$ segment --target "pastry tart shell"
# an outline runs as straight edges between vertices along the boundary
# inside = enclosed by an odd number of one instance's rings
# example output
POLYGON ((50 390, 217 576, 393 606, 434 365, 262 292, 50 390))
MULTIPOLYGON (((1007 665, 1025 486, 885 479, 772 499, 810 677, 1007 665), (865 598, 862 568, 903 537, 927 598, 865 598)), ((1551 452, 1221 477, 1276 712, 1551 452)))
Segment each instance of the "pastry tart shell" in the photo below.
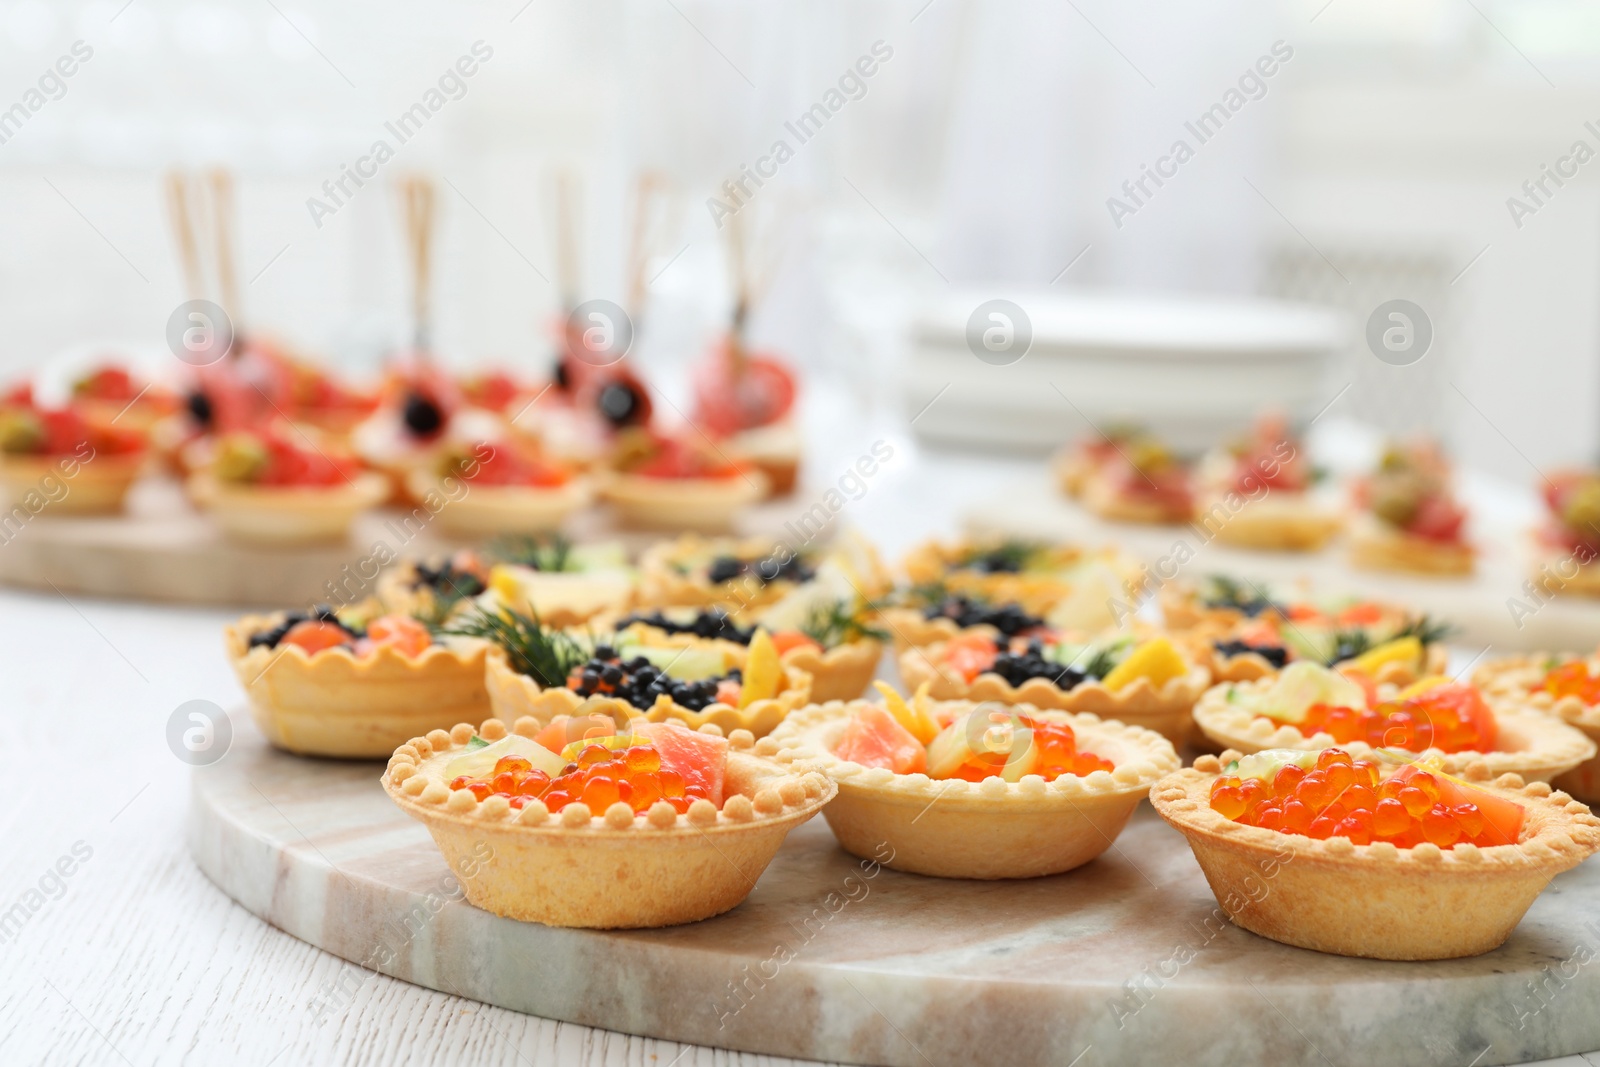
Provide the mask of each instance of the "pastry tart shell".
MULTIPOLYGON (((951 593, 979 597, 992 603, 1016 602, 1032 615, 1044 615, 1075 588, 1075 584, 1070 578, 1051 573, 1005 572, 985 573, 961 567, 959 563, 994 541, 987 539, 962 539, 950 544, 932 540, 915 547, 902 561, 902 569, 913 586, 940 583, 951 593)), ((1068 545, 1047 546, 1041 551, 1049 557, 1047 567, 1060 570, 1099 558, 1126 579, 1134 573, 1134 563, 1113 550, 1092 551, 1068 545)))
MULTIPOLYGON (((449 790, 440 763, 466 746, 475 732, 491 742, 507 734, 503 722, 491 718, 476 730, 466 723, 415 737, 396 749, 381 779, 384 790, 405 813, 426 826, 471 904, 506 918, 555 926, 609 929, 662 927, 697 921, 729 911, 744 900, 791 830, 808 820, 836 794, 834 784, 819 773, 793 773, 753 754, 750 734, 736 732, 730 739, 721 810, 702 799, 681 816, 663 801, 640 815, 619 802, 606 812, 592 812, 580 802, 552 814, 537 799, 519 810, 495 795, 480 802, 468 790, 449 790)), ((532 737, 532 720, 516 724, 515 730, 532 737)))
MULTIPOLYGON (((1014 784, 996 776, 976 784, 958 779, 931 779, 925 774, 899 775, 885 768, 868 768, 834 756, 831 749, 861 702, 831 702, 798 711, 755 749, 797 769, 817 769, 837 782, 839 794, 823 813, 844 849, 863 858, 880 859, 885 841, 894 850, 885 867, 936 877, 981 879, 1028 878, 1060 873, 1085 864, 1109 848, 1153 783, 1180 765, 1172 745, 1152 731, 1103 720, 1094 715, 1025 709, 1028 714, 1069 723, 1084 748, 1113 761, 1117 768, 1082 777, 1067 775, 1048 782, 1040 775, 1027 775, 1014 784)), ((964 700, 954 712, 958 714, 975 706, 964 700)))
POLYGON ((1159 525, 1181 525, 1191 522, 1196 514, 1193 506, 1131 496, 1118 492, 1112 483, 1097 473, 1086 480, 1079 498, 1084 507, 1101 518, 1113 521, 1159 525))
POLYGON ((763 561, 774 556, 778 544, 770 538, 714 539, 687 533, 675 539, 657 542, 641 554, 638 565, 640 578, 639 601, 645 607, 688 607, 705 608, 721 605, 739 612, 765 607, 783 598, 797 584, 783 577, 763 583, 758 577, 745 575, 720 583, 711 583, 702 575, 678 570, 687 562, 725 554, 743 560, 763 561))
MULTIPOLYGON (((891 607, 879 612, 878 617, 889 631, 893 647, 897 656, 912 648, 919 648, 946 641, 963 632, 963 628, 952 619, 945 617, 926 618, 922 612, 911 608, 891 607)), ((1000 632, 989 626, 970 627, 973 632, 987 633, 998 638, 1000 632)))
POLYGON ((254 721, 272 744, 296 754, 337 758, 382 759, 408 738, 456 720, 486 716, 489 704, 483 676, 487 645, 481 642, 431 646, 414 659, 383 645, 361 658, 341 647, 308 654, 296 645, 248 648, 249 637, 278 623, 273 616, 247 616, 223 629, 227 655, 245 691, 254 721))
POLYGON ((1168 776, 1153 786, 1150 799, 1161 817, 1184 834, 1219 903, 1236 925, 1269 939, 1314 951, 1387 960, 1430 960, 1469 957, 1502 945, 1537 896, 1555 875, 1576 866, 1600 847, 1600 822, 1585 806, 1542 782, 1528 784, 1508 773, 1490 783, 1486 774, 1469 775, 1482 787, 1520 803, 1528 812, 1522 838, 1517 844, 1482 848, 1466 844, 1443 850, 1429 843, 1402 850, 1389 843, 1355 845, 1345 838, 1313 839, 1233 822, 1209 807, 1209 790, 1224 766, 1240 754, 1229 751, 1219 757, 1201 756, 1193 767, 1168 776))
POLYGON ((227 536, 238 541, 272 546, 344 541, 357 515, 386 501, 392 487, 382 474, 363 472, 344 485, 329 487, 258 487, 223 484, 204 472, 193 475, 188 484, 191 497, 206 509, 227 536))
POLYGON ((37 492, 49 502, 39 510, 56 516, 109 514, 121 510, 128 491, 146 468, 146 456, 143 452, 130 455, 96 455, 88 461, 79 460, 75 455, 36 456, 32 455, 6 455, 0 458, 0 495, 8 507, 19 505, 29 493, 37 492), (48 476, 66 487, 66 492, 59 499, 50 500, 40 485, 48 476), (77 466, 77 472, 68 477, 62 470, 62 465, 69 461, 77 466))
POLYGON ((785 667, 805 673, 811 677, 811 702, 819 703, 856 699, 866 692, 876 675, 883 652, 883 643, 871 637, 822 650, 808 647, 793 648, 782 654, 781 661, 785 667))
POLYGON ((1472 574, 1475 564, 1475 552, 1469 545, 1435 541, 1396 531, 1368 517, 1353 528, 1351 540, 1351 564, 1364 569, 1398 571, 1428 575, 1450 576, 1472 574))
POLYGON ((1087 680, 1070 690, 1063 690, 1044 678, 1033 678, 1016 687, 997 674, 985 672, 968 683, 958 674, 938 667, 945 648, 941 643, 907 650, 898 659, 901 678, 910 691, 930 681, 929 696, 941 700, 994 701, 1005 704, 1088 713, 1157 732, 1174 745, 1182 745, 1190 732, 1192 709, 1211 682, 1208 669, 1194 665, 1187 674, 1157 686, 1141 677, 1113 692, 1098 681, 1087 680))
MULTIPOLYGON (((1567 662, 1576 657, 1534 654, 1501 659, 1482 665, 1474 674, 1474 683, 1482 689, 1491 706, 1498 710, 1502 702, 1555 718, 1581 732, 1600 749, 1600 706, 1587 704, 1575 694, 1559 698, 1541 689, 1548 662, 1567 662)), ((1554 785, 1586 803, 1600 803, 1600 754, 1551 779, 1554 785)), ((1600 666, 1590 661, 1590 672, 1600 670, 1600 666)))
POLYGON ((1316 504, 1301 494, 1270 493, 1266 496, 1245 503, 1243 507, 1231 513, 1226 513, 1226 505, 1216 501, 1211 508, 1224 507, 1226 517, 1214 526, 1207 520, 1211 512, 1203 507, 1194 520, 1197 527, 1217 542, 1237 547, 1270 551, 1309 552, 1321 550, 1343 527, 1343 517, 1336 512, 1316 504))
MULTIPOLYGON (((1223 656, 1216 652, 1208 637, 1205 641, 1205 649, 1189 649, 1198 658, 1209 649, 1212 683, 1252 681, 1275 675, 1279 669, 1264 657, 1254 652, 1223 656)), ((1373 681, 1379 684, 1390 684, 1403 688, 1422 678, 1447 673, 1449 654, 1447 648, 1441 644, 1432 644, 1425 647, 1420 670, 1410 664, 1396 661, 1384 664, 1379 668, 1373 681)))
POLYGON ((427 500, 430 494, 439 494, 446 502, 437 514, 439 525, 446 532, 463 538, 484 538, 508 534, 535 534, 558 529, 567 518, 593 501, 593 485, 587 478, 575 477, 558 487, 478 485, 466 480, 457 480, 457 486, 468 490, 457 499, 450 498, 440 478, 425 470, 415 470, 406 475, 406 488, 412 499, 427 500))
POLYGON ((601 494, 624 524, 639 528, 680 531, 689 530, 713 532, 732 529, 741 511, 767 497, 767 477, 757 469, 735 477, 715 479, 690 478, 680 479, 652 478, 628 474, 615 474, 602 485, 601 494))
MULTIPOLYGON (((803 672, 811 677, 810 702, 821 703, 833 700, 850 700, 862 696, 876 675, 883 651, 883 644, 876 639, 866 638, 822 650, 805 646, 793 648, 781 654, 783 666, 803 672)), ((705 639, 686 634, 672 634, 644 622, 634 622, 618 633, 636 631, 645 635, 645 643, 654 646, 702 643, 705 639)), ((593 622, 596 632, 612 632, 615 628, 613 619, 598 618, 593 622)), ((747 646, 726 642, 729 646, 747 652, 747 646)))
MULTIPOLYGON (((1503 705, 1493 706, 1501 750, 1486 752, 1471 751, 1442 754, 1447 767, 1466 768, 1481 764, 1489 777, 1513 773, 1529 781, 1548 782, 1596 756, 1596 744, 1581 732, 1550 717, 1525 709, 1515 709, 1503 705)), ((1200 732, 1215 745, 1247 754, 1273 748, 1317 751, 1336 746, 1358 758, 1393 759, 1400 749, 1377 750, 1364 742, 1339 742, 1323 731, 1308 738, 1293 726, 1259 715, 1228 699, 1230 689, 1251 696, 1271 680, 1217 685, 1206 691, 1194 707, 1194 720, 1200 732)))
POLYGON ((1571 553, 1549 554, 1541 561, 1542 565, 1528 574, 1534 586, 1548 593, 1575 595, 1589 597, 1600 597, 1600 560, 1591 559, 1587 562, 1578 563, 1572 577, 1562 577, 1561 573, 1569 563, 1576 562, 1576 557, 1571 553))
POLYGON ((642 712, 618 700, 604 700, 605 708, 598 708, 594 698, 585 698, 567 688, 541 688, 534 679, 513 669, 501 650, 491 650, 487 659, 485 680, 491 712, 499 719, 514 721, 527 717, 544 726, 558 715, 584 714, 594 710, 606 710, 621 725, 638 716, 653 722, 676 721, 696 730, 710 723, 725 734, 742 728, 756 737, 765 737, 791 712, 811 702, 811 678, 805 672, 785 666, 785 686, 775 698, 756 701, 742 709, 718 702, 698 711, 685 708, 663 695, 650 710, 642 712))

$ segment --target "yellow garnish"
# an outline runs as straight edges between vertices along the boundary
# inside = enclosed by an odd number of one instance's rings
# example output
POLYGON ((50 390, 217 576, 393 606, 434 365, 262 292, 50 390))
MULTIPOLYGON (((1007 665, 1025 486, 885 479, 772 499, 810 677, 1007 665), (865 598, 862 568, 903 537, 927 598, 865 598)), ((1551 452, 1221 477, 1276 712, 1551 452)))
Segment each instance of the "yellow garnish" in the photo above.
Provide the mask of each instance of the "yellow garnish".
POLYGON ((1419 638, 1413 635, 1385 642, 1356 657, 1351 662, 1354 666, 1370 676, 1376 676, 1376 672, 1382 667, 1390 663, 1405 663, 1420 664, 1423 654, 1423 646, 1419 638))
POLYGON ((1454 684, 1454 679, 1444 675, 1432 675, 1417 681, 1400 691, 1397 695, 1397 699, 1405 700, 1424 692, 1440 686, 1454 684))
POLYGON ((927 745, 938 734, 939 728, 932 718, 924 712, 921 705, 929 683, 919 688, 917 695, 917 707, 910 706, 900 694, 885 682, 878 680, 873 685, 884 698, 886 708, 900 724, 921 743, 927 745))
POLYGON ((771 699, 777 695, 782 675, 782 668, 779 655, 771 638, 765 629, 758 628, 752 637, 744 670, 740 704, 741 709, 747 707, 758 700, 771 699))
POLYGON ((1158 637, 1139 645, 1103 679, 1102 684, 1109 690, 1118 691, 1139 678, 1148 679, 1154 688, 1159 689, 1168 681, 1186 675, 1190 667, 1167 638, 1158 637))

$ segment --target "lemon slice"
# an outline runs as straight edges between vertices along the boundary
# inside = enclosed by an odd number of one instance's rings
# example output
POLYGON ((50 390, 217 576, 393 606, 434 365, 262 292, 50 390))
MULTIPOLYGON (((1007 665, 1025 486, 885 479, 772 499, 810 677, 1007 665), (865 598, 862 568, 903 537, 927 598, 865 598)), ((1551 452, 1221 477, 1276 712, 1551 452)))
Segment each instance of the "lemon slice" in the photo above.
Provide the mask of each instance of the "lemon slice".
POLYGON ((900 724, 922 744, 927 745, 939 734, 939 728, 932 718, 923 711, 920 705, 915 708, 909 705, 899 693, 880 679, 872 684, 884 698, 886 708, 900 724))
POLYGON ((1139 678, 1148 679, 1154 688, 1159 689, 1169 681, 1187 675, 1189 667, 1168 638, 1160 637, 1148 641, 1138 646, 1101 681, 1108 690, 1118 691, 1139 678))
POLYGON ((1369 675, 1373 675, 1382 667, 1390 663, 1405 663, 1420 664, 1423 654, 1423 645, 1417 636, 1408 636, 1386 642, 1373 648, 1352 660, 1351 665, 1369 675))
POLYGON ((756 701, 775 697, 779 689, 782 669, 779 655, 771 638, 765 629, 757 629, 751 640, 745 666, 739 707, 746 708, 756 701))
POLYGON ((1429 690, 1445 685, 1455 684, 1455 679, 1444 675, 1432 675, 1419 680, 1398 693, 1398 699, 1405 700, 1429 690))

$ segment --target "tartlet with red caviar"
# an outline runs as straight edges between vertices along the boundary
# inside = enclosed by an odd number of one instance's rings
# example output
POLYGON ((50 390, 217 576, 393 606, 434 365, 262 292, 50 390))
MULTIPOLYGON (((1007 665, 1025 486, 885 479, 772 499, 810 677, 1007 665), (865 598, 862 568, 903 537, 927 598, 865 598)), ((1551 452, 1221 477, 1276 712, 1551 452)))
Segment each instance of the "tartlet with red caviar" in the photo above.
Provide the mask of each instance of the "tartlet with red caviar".
POLYGON ((762 471, 717 452, 715 447, 683 438, 672 438, 635 428, 620 434, 609 463, 610 472, 601 485, 601 494, 625 524, 648 529, 722 531, 732 528, 742 511, 766 497, 769 482, 762 471))
POLYGON ((1436 446, 1424 443, 1388 447, 1374 472, 1353 485, 1353 500, 1361 513, 1352 533, 1352 563, 1361 568, 1439 575, 1470 575, 1475 565, 1475 551, 1464 535, 1467 513, 1454 494, 1448 460, 1436 446))
POLYGON ((1047 876, 1082 866, 1109 848, 1153 783, 1180 765, 1172 744, 1153 732, 1084 714, 958 701, 931 701, 922 690, 909 700, 879 682, 886 703, 859 701, 815 705, 791 715, 757 750, 797 769, 818 769, 838 783, 839 795, 823 812, 843 848, 857 856, 878 858, 884 841, 893 848, 886 867, 940 877, 993 879, 1047 876))
POLYGON ((1303 445, 1291 435, 1285 419, 1270 416, 1259 420, 1253 430, 1203 457, 1196 473, 1202 498, 1195 523, 1217 542, 1241 547, 1277 551, 1317 551, 1341 529, 1344 521, 1336 509, 1313 498, 1314 471, 1303 445))
POLYGON ((0 489, 12 505, 21 505, 34 514, 48 506, 52 513, 63 515, 105 514, 120 510, 130 488, 145 469, 148 452, 146 436, 142 431, 120 428, 72 409, 42 409, 28 403, 0 404, 0 489))
POLYGON ((324 606, 310 613, 296 612, 246 616, 223 630, 228 657, 247 695, 252 715, 264 735, 276 746, 298 754, 342 758, 383 758, 404 740, 464 716, 486 715, 489 703, 484 680, 487 644, 431 635, 426 626, 406 615, 383 615, 365 619, 361 610, 349 609, 336 613, 324 606))
POLYGON ((1600 822, 1587 807, 1541 781, 1528 784, 1512 773, 1492 779, 1481 765, 1468 768, 1466 781, 1448 776, 1437 766, 1379 764, 1333 750, 1210 755, 1156 783, 1150 796, 1158 814, 1185 835, 1220 905, 1238 927, 1283 943, 1326 953, 1391 960, 1451 959, 1484 953, 1501 945, 1551 879, 1600 850, 1600 822))
POLYGON ((488 537, 512 534, 530 534, 553 531, 594 498, 591 482, 566 464, 543 457, 503 440, 497 443, 477 442, 470 447, 447 445, 431 469, 415 469, 407 475, 407 489, 412 498, 427 501, 429 494, 439 494, 438 520, 445 531, 463 537, 488 537))
POLYGON ((1079 644, 1053 633, 1001 642, 981 631, 968 631, 947 642, 907 650, 899 656, 899 674, 909 688, 927 685, 935 699, 985 701, 1091 713, 1157 731, 1177 745, 1188 737, 1192 708, 1210 683, 1206 668, 1189 660, 1167 637, 1156 637, 1140 642, 1127 638, 1079 644))
POLYGON ((384 502, 391 490, 383 475, 362 470, 357 459, 328 440, 320 441, 302 431, 276 426, 254 431, 237 431, 219 437, 210 465, 190 478, 189 492, 229 537, 245 542, 270 545, 302 544, 344 540, 358 515, 384 502))
MULTIPOLYGON (((1600 745, 1600 656, 1558 656, 1542 653, 1501 658, 1484 663, 1474 672, 1473 681, 1497 710, 1502 706, 1548 715, 1579 731, 1596 745, 1600 745)), ((1587 803, 1600 801, 1600 755, 1552 779, 1553 784, 1587 803)))
POLYGON ((1549 781, 1595 756, 1596 744, 1574 728, 1523 707, 1491 706, 1477 689, 1443 676, 1424 679, 1404 689, 1371 687, 1314 663, 1300 662, 1275 675, 1252 682, 1226 683, 1207 690, 1194 707, 1194 720, 1201 733, 1214 744, 1247 753, 1268 749, 1318 750, 1336 744, 1360 756, 1380 751, 1396 759, 1436 752, 1454 766, 1482 765, 1491 776, 1512 772, 1528 780, 1549 781))
POLYGON ((793 772, 754 754, 752 735, 739 729, 725 739, 713 726, 695 732, 676 724, 633 723, 617 732, 598 727, 557 751, 547 746, 566 741, 566 723, 541 724, 525 717, 508 729, 499 719, 432 731, 397 747, 382 777, 383 788, 402 810, 426 826, 472 905, 505 917, 555 926, 611 929, 660 927, 696 921, 729 911, 744 900, 786 836, 834 798, 834 784, 817 772, 793 772))
POLYGON ((502 718, 530 717, 543 723, 601 702, 619 724, 637 716, 654 722, 679 721, 695 729, 710 722, 725 732, 743 728, 763 737, 790 713, 811 701, 811 675, 783 664, 773 640, 759 630, 747 647, 728 641, 634 631, 612 635, 550 629, 520 613, 504 610, 467 615, 446 632, 482 638, 496 646, 487 659, 486 682, 493 713, 502 718))

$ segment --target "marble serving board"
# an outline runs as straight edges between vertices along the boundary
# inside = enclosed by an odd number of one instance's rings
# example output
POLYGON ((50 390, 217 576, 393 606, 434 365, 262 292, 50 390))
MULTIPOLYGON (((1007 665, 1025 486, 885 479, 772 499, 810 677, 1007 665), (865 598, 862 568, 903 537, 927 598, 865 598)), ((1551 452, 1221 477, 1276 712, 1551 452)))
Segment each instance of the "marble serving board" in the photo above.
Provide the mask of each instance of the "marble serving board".
MULTIPOLYGON (((125 513, 112 516, 56 517, 47 508, 16 531, 0 530, 0 584, 65 593, 187 604, 279 607, 350 598, 337 592, 361 587, 356 575, 371 576, 386 559, 430 554, 471 543, 449 537, 419 514, 384 508, 358 517, 345 543, 277 548, 249 546, 228 540, 206 516, 189 505, 177 481, 149 477, 133 487, 125 513)), ((808 532, 823 540, 833 533, 833 522, 819 532, 808 526, 797 538, 784 527, 801 516, 800 496, 752 507, 740 519, 738 535, 803 540, 808 532)), ((618 527, 605 509, 596 507, 575 515, 562 531, 577 543, 619 540, 634 554, 664 535, 618 527)))
POLYGON ((962 524, 968 533, 1059 540, 1123 547, 1150 567, 1150 589, 1166 581, 1193 581, 1213 572, 1275 583, 1307 581, 1319 591, 1365 595, 1401 603, 1455 625, 1453 641, 1475 652, 1487 645, 1499 652, 1545 650, 1590 651, 1600 644, 1600 599, 1571 595, 1533 600, 1523 587, 1535 568, 1530 545, 1512 529, 1490 527, 1480 533, 1478 566, 1473 576, 1436 578, 1356 569, 1348 563, 1349 544, 1341 537, 1319 552, 1270 552, 1232 548, 1207 538, 1204 528, 1111 522, 1097 517, 1060 493, 1051 479, 1043 474, 1019 481, 962 512, 962 524))
POLYGON ((796 1057, 901 1067, 1162 1062, 1241 1067, 1311 1062, 1436 1067, 1517 1063, 1600 1048, 1600 865, 1591 863, 1556 879, 1502 949, 1474 959, 1413 965, 1346 959, 1278 945, 1227 924, 1183 839, 1144 806, 1109 853, 1066 876, 1011 882, 950 881, 895 873, 843 853, 821 817, 793 832, 746 902, 720 918, 660 931, 569 931, 503 919, 467 905, 425 830, 398 810, 378 787, 379 764, 304 760, 271 750, 246 729, 225 759, 195 773, 189 838, 197 866, 222 890, 265 921, 351 962, 305 998, 308 1013, 343 1013, 375 970, 433 989, 545 1017, 677 1041, 796 1057))

